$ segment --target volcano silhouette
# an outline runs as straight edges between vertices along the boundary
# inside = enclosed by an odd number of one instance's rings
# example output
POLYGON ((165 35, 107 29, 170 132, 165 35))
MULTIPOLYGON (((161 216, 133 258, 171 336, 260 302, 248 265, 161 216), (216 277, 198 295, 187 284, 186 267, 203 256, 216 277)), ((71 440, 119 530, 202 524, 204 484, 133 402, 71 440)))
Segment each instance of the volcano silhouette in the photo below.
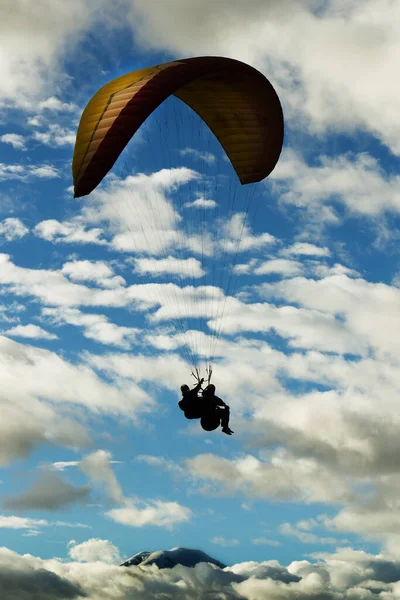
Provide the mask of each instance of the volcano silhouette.
POLYGON ((193 567, 199 563, 204 562, 213 564, 222 569, 227 566, 199 550, 179 547, 176 547, 169 550, 161 551, 143 551, 136 554, 120 565, 125 567, 141 565, 145 566, 155 564, 161 569, 172 568, 179 564, 188 567, 193 567))

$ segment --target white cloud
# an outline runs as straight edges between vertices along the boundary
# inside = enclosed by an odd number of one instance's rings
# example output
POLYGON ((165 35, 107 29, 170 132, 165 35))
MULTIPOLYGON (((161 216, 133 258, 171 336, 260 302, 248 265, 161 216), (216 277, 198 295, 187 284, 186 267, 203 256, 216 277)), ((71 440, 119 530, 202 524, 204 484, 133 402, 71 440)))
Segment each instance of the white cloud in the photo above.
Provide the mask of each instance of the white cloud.
POLYGON ((41 110, 68 110, 69 105, 54 97, 54 90, 65 82, 66 76, 63 66, 66 44, 71 49, 82 38, 94 21, 100 17, 110 21, 110 30, 116 20, 107 9, 107 3, 102 1, 98 2, 77 0, 71 0, 68 5, 58 0, 41 0, 36 4, 27 3, 23 0, 16 0, 12 2, 3 2, 0 7, 0 54, 3 58, 0 62, 0 102, 10 106, 18 106, 30 112, 41 110))
POLYGON ((272 259, 264 262, 257 266, 254 270, 254 274, 258 275, 275 274, 281 275, 284 277, 290 277, 302 274, 304 267, 299 261, 296 261, 277 258, 279 259, 272 259))
POLYGON ((239 540, 235 538, 231 538, 229 539, 222 536, 214 536, 214 537, 210 539, 210 542, 217 545, 224 547, 232 547, 237 546, 240 544, 239 540))
POLYGON ((126 284, 125 280, 120 276, 116 276, 112 268, 106 262, 102 261, 78 260, 74 260, 69 262, 65 262, 60 272, 66 275, 71 279, 77 281, 92 281, 101 286, 107 288, 114 288, 126 284))
POLYGON ((199 197, 195 200, 190 202, 185 203, 184 206, 188 208, 209 209, 215 208, 217 206, 217 202, 213 200, 204 198, 203 197, 199 197))
POLYGON ((9 255, 5 254, 0 254, 0 262, 1 266, 0 275, 0 283, 10 286, 11 290, 18 295, 32 295, 38 297, 44 302, 51 305, 73 305, 90 303, 89 298, 97 292, 85 286, 71 282, 67 279, 58 271, 48 271, 44 269, 27 269, 18 267, 11 262, 9 255))
POLYGON ((32 339, 44 339, 51 340, 58 339, 58 336, 52 333, 46 331, 40 327, 35 325, 30 324, 28 325, 20 325, 13 327, 13 328, 3 332, 4 335, 10 336, 27 338, 32 339))
POLYGON ((126 500, 126 505, 120 508, 111 509, 104 514, 117 523, 134 527, 152 526, 161 527, 171 530, 177 525, 190 521, 192 514, 190 509, 175 502, 156 500, 142 501, 126 500))
POLYGON ((158 284, 140 284, 112 289, 101 289, 71 282, 59 271, 47 271, 43 269, 29 269, 16 266, 11 261, 9 255, 0 254, 0 282, 11 292, 20 296, 33 297, 45 304, 59 309, 45 308, 43 313, 58 320, 86 327, 86 335, 104 342, 116 344, 126 347, 133 341, 137 330, 133 328, 120 327, 108 322, 107 318, 102 315, 85 314, 73 308, 79 306, 135 307, 136 310, 145 311, 152 307, 159 307, 156 311, 148 315, 149 320, 155 322, 165 320, 170 321, 178 318, 177 332, 182 331, 181 317, 200 316, 209 317, 211 304, 215 311, 220 310, 224 303, 224 296, 220 289, 210 286, 190 286, 180 287, 172 283, 158 284))
POLYGON ((110 541, 97 538, 91 538, 86 541, 79 544, 72 539, 69 543, 69 556, 74 560, 80 562, 93 562, 100 561, 103 563, 110 564, 121 563, 122 561, 117 547, 113 545, 110 541))
POLYGON ((0 223, 0 234, 9 242, 20 239, 29 233, 29 229, 25 226, 19 218, 8 217, 0 223))
POLYGON ((179 151, 180 155, 183 156, 192 156, 197 159, 205 162, 211 164, 215 162, 215 157, 212 153, 208 152, 203 152, 193 148, 186 147, 186 148, 179 151))
POLYGON ((66 146, 72 146, 75 144, 76 136, 76 131, 71 129, 64 128, 57 124, 49 124, 47 131, 43 132, 35 131, 32 138, 44 145, 54 148, 66 146))
POLYGON ((68 467, 77 466, 79 463, 79 461, 59 461, 52 464, 52 468, 53 468, 58 471, 63 471, 67 469, 68 467))
POLYGON ((0 423, 0 464, 7 465, 16 458, 26 457, 34 449, 44 444, 58 445, 74 449, 82 449, 87 447, 90 441, 86 420, 79 422, 79 411, 75 413, 75 419, 71 415, 71 406, 83 407, 94 414, 116 416, 123 415, 131 419, 137 419, 140 412, 149 410, 155 401, 131 381, 115 374, 110 384, 103 382, 86 363, 74 365, 56 354, 42 349, 20 344, 5 337, 0 337, 0 360, 2 367, 0 371, 0 408, 2 416, 0 423))
POLYGON ((54 167, 50 165, 32 165, 24 166, 20 164, 16 165, 0 163, 0 181, 5 181, 14 179, 26 182, 32 180, 32 178, 45 179, 52 179, 60 177, 58 170, 54 167))
POLYGON ((59 171, 51 165, 43 165, 41 166, 34 166, 29 168, 29 174, 40 179, 51 179, 60 177, 59 171))
POLYGON ((12 516, 0 515, 0 528, 17 529, 34 529, 38 527, 46 526, 48 522, 42 519, 35 519, 27 518, 16 516, 12 516))
POLYGON ((99 450, 81 459, 79 465, 81 469, 95 484, 99 484, 105 487, 109 499, 112 503, 116 504, 120 503, 124 500, 122 490, 110 465, 111 454, 108 452, 103 450, 99 450))
POLYGON ((336 263, 332 266, 330 266, 314 262, 313 264, 309 265, 311 272, 315 274, 319 278, 321 278, 338 275, 345 275, 348 277, 360 277, 360 273, 355 270, 338 263, 336 263))
POLYGON ((0 306, 0 321, 4 323, 20 323, 21 319, 18 314, 26 310, 25 306, 15 301, 0 306))
MULTIPOLYGON (((208 321, 208 326, 212 329, 218 331, 220 327, 224 334, 233 334, 243 332, 268 332, 273 330, 281 337, 288 340, 288 345, 293 348, 304 348, 328 352, 364 354, 368 351, 368 343, 364 335, 355 336, 343 321, 337 320, 335 316, 326 311, 313 308, 298 308, 292 305, 276 306, 272 304, 264 303, 246 304, 231 298, 226 307, 222 324, 217 318, 208 321)), ((276 284, 262 284, 261 288, 267 293, 267 286, 276 284)))
POLYGON ((67 112, 67 113, 71 112, 75 113, 79 110, 76 104, 72 103, 63 102, 58 97, 52 96, 38 103, 38 110, 40 111, 61 112, 67 112))
POLYGON ((154 48, 180 56, 191 56, 207 54, 232 57, 254 65, 262 70, 277 88, 283 102, 286 121, 291 125, 319 133, 333 130, 347 133, 361 127, 376 136, 394 152, 399 153, 400 116, 398 111, 396 82, 400 50, 398 41, 397 26, 400 16, 400 6, 389 0, 367 0, 361 4, 353 1, 330 0, 326 3, 285 1, 278 3, 255 0, 245 3, 228 1, 194 0, 189 4, 178 0, 173 0, 166 5, 159 5, 157 12, 144 0, 136 0, 131 6, 130 20, 137 40, 146 48, 154 48), (341 31, 340 40, 336 32, 341 31))
POLYGON ((73 221, 60 223, 59 221, 52 219, 40 222, 34 229, 35 235, 51 242, 59 242, 75 244, 88 244, 107 245, 107 243, 102 237, 103 233, 102 229, 98 228, 86 229, 85 225, 73 221))
MULTIPOLYGON (((307 310, 317 311, 326 318, 331 319, 340 314, 340 327, 346 331, 346 336, 351 336, 359 349, 357 353, 366 354, 372 347, 377 356, 394 357, 398 356, 399 346, 397 337, 392 335, 393 328, 397 327, 396 323, 400 323, 400 313, 399 308, 400 292, 397 288, 381 283, 374 283, 359 279, 350 278, 345 275, 335 275, 319 280, 300 278, 262 285, 262 290, 268 295, 273 291, 274 296, 287 299, 292 303, 300 304, 307 310)), ((350 343, 346 352, 351 351, 350 347, 355 343, 350 343)), ((335 323, 339 327, 339 319, 335 323)))
MULTIPOLYGON (((270 177, 275 183, 280 194, 281 201, 297 207, 306 209, 321 221, 326 220, 320 208, 334 201, 338 201, 347 209, 350 214, 372 218, 382 215, 386 212, 399 213, 400 209, 400 176, 387 174, 382 169, 377 159, 365 153, 356 155, 350 154, 335 157, 321 156, 318 165, 310 166, 297 154, 292 150, 285 150, 276 168, 270 177)), ((333 213, 329 212, 324 214, 331 222, 333 213)), ((333 222, 337 221, 337 217, 333 217, 333 222)))
POLYGON ((112 176, 108 178, 108 185, 103 189, 97 189, 85 200, 81 218, 83 222, 93 226, 106 222, 115 234, 112 241, 113 248, 119 251, 142 252, 156 256, 166 254, 172 247, 197 248, 201 252, 201 239, 195 235, 188 236, 183 232, 179 232, 179 225, 182 219, 167 196, 184 185, 199 178, 198 173, 185 167, 180 168, 163 169, 149 175, 141 174, 130 176, 122 181, 112 176))
POLYGON ((257 259, 253 258, 246 263, 237 263, 234 267, 233 272, 237 275, 244 275, 252 273, 254 268, 258 263, 259 262, 257 259))
POLYGON ((301 542, 307 544, 328 544, 339 545, 339 539, 332 537, 321 537, 313 533, 302 531, 304 530, 299 529, 288 523, 283 523, 280 527, 280 531, 283 535, 292 536, 296 538, 301 542))
POLYGON ((40 530, 44 527, 65 527, 82 529, 83 528, 90 528, 88 525, 80 523, 75 523, 60 521, 50 521, 43 519, 35 519, 11 515, 6 515, 0 514, 0 528, 6 529, 23 530, 27 531, 26 535, 40 535, 40 530))
POLYGON ((13 510, 17 512, 29 510, 58 510, 67 506, 87 501, 91 490, 89 486, 85 486, 77 487, 63 480, 57 473, 50 471, 44 471, 33 483, 29 489, 16 496, 6 496, 2 503, 3 507, 9 510, 13 510))
POLYGON ((14 149, 19 150, 26 150, 26 144, 24 135, 12 133, 7 133, 9 134, 4 134, 0 136, 0 141, 4 143, 6 143, 12 145, 14 149))
POLYGON ((102 344, 114 346, 125 349, 129 349, 136 342, 137 334, 141 331, 136 328, 115 325, 108 320, 106 316, 99 314, 82 313, 79 309, 59 307, 57 308, 42 308, 42 316, 57 325, 68 324, 84 328, 83 334, 86 338, 94 340, 102 344))
POLYGON ((318 554, 313 556, 314 561, 296 560, 285 567, 276 560, 242 562, 223 569, 208 563, 201 563, 189 568, 178 564, 173 568, 155 569, 151 566, 139 566, 121 567, 107 562, 119 551, 107 540, 91 539, 86 545, 70 543, 71 549, 78 548, 77 553, 83 555, 83 559, 90 558, 91 562, 70 561, 54 558, 45 560, 30 554, 20 555, 7 548, 0 548, 0 573, 6 592, 5 600, 22 598, 27 589, 40 589, 43 600, 61 600, 65 598, 86 597, 90 600, 102 598, 114 598, 142 600, 162 595, 165 600, 186 600, 190 598, 210 598, 225 597, 231 600, 262 600, 266 598, 285 600, 303 600, 311 598, 339 598, 346 600, 357 598, 396 598, 399 590, 399 562, 389 557, 345 548, 331 554, 318 554), (104 552, 105 560, 99 562, 100 553, 104 552))
POLYGON ((141 275, 145 275, 162 276, 167 274, 179 276, 181 278, 189 277, 198 278, 203 277, 205 273, 200 261, 194 258, 180 259, 169 256, 169 257, 161 259, 140 258, 134 259, 134 264, 135 272, 141 275))
POLYGON ((317 246, 313 244, 304 242, 296 242, 296 243, 281 251, 281 255, 295 255, 312 256, 329 257, 331 253, 327 247, 323 247, 317 246))
POLYGON ((282 545, 281 544, 280 542, 276 540, 272 540, 268 538, 262 537, 258 537, 260 538, 253 538, 252 540, 252 544, 257 545, 265 545, 274 547, 278 547, 282 545))
POLYGON ((252 455, 248 455, 236 460, 230 460, 210 454, 202 454, 186 461, 187 468, 193 477, 211 482, 226 495, 231 495, 239 492, 249 498, 266 498, 276 500, 286 500, 308 502, 344 502, 349 499, 350 495, 347 482, 343 482, 340 477, 319 463, 314 458, 302 459, 293 458, 283 452, 278 451, 272 457, 270 461, 261 461, 252 455))
POLYGON ((268 246, 274 245, 277 241, 275 237, 268 233, 264 233, 257 235, 253 235, 248 224, 246 214, 240 212, 233 215, 230 220, 223 224, 222 229, 223 233, 220 246, 223 250, 230 253, 243 252, 250 250, 254 250, 268 246))

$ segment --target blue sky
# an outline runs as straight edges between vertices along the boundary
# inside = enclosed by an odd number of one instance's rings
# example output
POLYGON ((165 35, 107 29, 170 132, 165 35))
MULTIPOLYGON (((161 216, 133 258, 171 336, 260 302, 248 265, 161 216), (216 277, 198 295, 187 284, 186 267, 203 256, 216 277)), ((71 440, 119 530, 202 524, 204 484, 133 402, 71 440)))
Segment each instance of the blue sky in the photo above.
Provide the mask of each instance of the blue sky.
POLYGON ((1 573, 8 573, 10 557, 26 572, 43 567, 70 582, 80 582, 90 598, 101 592, 89 580, 98 559, 125 599, 131 593, 113 565, 141 550, 160 550, 180 546, 199 548, 243 573, 264 561, 299 575, 302 581, 275 589, 271 577, 260 577, 260 587, 244 582, 240 593, 248 598, 292 598, 298 593, 350 594, 356 584, 365 591, 369 579, 396 598, 397 580, 378 575, 383 563, 398 569, 400 553, 400 519, 398 496, 400 267, 398 247, 400 200, 398 165, 400 124, 397 83, 399 6, 388 0, 241 2, 118 0, 111 10, 104 1, 42 0, 33 5, 17 0, 0 7, 0 169, 0 407, 0 487, 1 573), (73 200, 71 160, 80 115, 89 98, 107 81, 129 71, 187 56, 224 55, 250 63, 267 76, 279 94, 285 115, 285 141, 280 161, 268 180, 242 188, 217 141, 195 115, 178 100, 170 99, 144 124, 100 187, 88 197, 73 200), (180 384, 193 382, 186 344, 204 369, 215 332, 219 332, 213 364, 217 393, 230 404, 233 436, 203 432, 197 422, 186 421, 177 407, 180 384))

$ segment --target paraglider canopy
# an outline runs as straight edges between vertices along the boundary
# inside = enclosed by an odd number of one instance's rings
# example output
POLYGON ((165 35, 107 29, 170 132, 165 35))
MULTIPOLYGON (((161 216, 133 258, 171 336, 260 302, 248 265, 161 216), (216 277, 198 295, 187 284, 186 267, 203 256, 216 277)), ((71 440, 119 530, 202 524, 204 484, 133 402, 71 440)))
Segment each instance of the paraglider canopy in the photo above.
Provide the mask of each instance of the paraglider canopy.
POLYGON ((117 78, 103 86, 92 98, 84 110, 78 130, 73 159, 73 173, 75 197, 85 196, 95 189, 113 165, 130 139, 150 114, 171 95, 176 96, 197 113, 219 140, 242 184, 257 182, 267 177, 277 163, 283 143, 283 116, 279 99, 273 87, 266 77, 254 68, 240 61, 222 57, 198 57, 179 60, 132 72, 117 78))

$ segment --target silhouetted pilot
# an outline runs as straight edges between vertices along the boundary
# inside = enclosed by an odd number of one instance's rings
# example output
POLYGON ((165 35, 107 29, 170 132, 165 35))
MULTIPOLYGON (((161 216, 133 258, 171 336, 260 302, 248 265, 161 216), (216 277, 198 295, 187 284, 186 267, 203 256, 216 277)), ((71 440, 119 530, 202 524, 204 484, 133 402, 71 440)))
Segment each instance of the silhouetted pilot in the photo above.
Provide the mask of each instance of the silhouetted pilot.
POLYGON ((221 399, 215 395, 215 386, 211 384, 203 391, 202 398, 199 398, 198 393, 204 380, 203 378, 192 390, 185 384, 181 386, 183 398, 178 404, 187 419, 199 419, 207 416, 211 414, 216 415, 220 418, 220 423, 222 427, 222 431, 228 435, 234 433, 229 427, 229 419, 230 415, 229 406, 221 399))
POLYGON ((217 413, 220 416, 221 422, 222 431, 228 435, 235 433, 229 428, 230 408, 222 399, 215 395, 215 387, 213 384, 209 384, 203 392, 203 402, 205 410, 210 410, 217 413), (209 408, 206 408, 207 404, 209 408))

